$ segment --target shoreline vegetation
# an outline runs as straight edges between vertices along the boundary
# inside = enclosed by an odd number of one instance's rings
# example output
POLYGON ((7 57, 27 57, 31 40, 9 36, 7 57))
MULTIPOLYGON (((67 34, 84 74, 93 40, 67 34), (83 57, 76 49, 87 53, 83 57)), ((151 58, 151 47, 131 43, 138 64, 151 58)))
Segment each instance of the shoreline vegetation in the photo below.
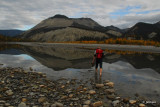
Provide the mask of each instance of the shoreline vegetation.
POLYGON ((149 107, 156 107, 160 106, 159 102, 153 101, 148 102, 147 98, 142 97, 137 94, 135 95, 135 99, 132 99, 128 97, 124 98, 120 97, 116 92, 114 88, 114 83, 108 80, 105 80, 101 83, 96 83, 92 78, 88 81, 80 80, 73 78, 68 79, 63 77, 58 79, 59 80, 49 80, 44 73, 31 71, 26 71, 22 68, 0 67, 0 76, 1 74, 0 80, 1 78, 0 85, 0 106, 21 107, 34 107, 68 107, 113 107, 122 107, 120 106, 127 107, 149 107))
POLYGON ((118 38, 114 39, 110 38, 111 39, 107 39, 103 41, 90 40, 86 41, 72 41, 58 42, 49 41, 46 43, 78 43, 82 44, 80 43, 85 44, 112 44, 127 45, 138 45, 149 46, 153 46, 160 47, 160 42, 156 41, 148 40, 129 40, 125 38, 118 38))
MULTIPOLYGON (((160 43, 159 41, 147 40, 137 40, 133 39, 121 38, 108 38, 110 39, 99 40, 93 39, 92 41, 92 39, 76 41, 46 41, 42 43, 70 43, 85 44, 111 44, 126 45, 136 45, 149 46, 153 46, 160 47, 160 43)), ((13 37, 11 37, 0 35, 0 42, 39 42, 37 41, 32 40, 28 39, 25 39, 13 37)))

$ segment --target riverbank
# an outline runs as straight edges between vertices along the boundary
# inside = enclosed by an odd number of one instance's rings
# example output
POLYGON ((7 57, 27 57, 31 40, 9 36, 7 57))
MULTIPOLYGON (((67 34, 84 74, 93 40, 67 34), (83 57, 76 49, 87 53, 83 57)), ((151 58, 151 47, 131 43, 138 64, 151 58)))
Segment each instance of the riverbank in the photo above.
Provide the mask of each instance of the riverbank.
POLYGON ((73 47, 77 47, 84 48, 82 47, 89 48, 94 48, 101 47, 103 49, 117 50, 128 51, 143 52, 159 53, 160 53, 160 47, 150 46, 134 45, 127 45, 111 44, 86 44, 70 43, 49 43, 33 42, 10 42, 7 44, 17 44, 27 46, 45 46, 49 47, 56 46, 60 46, 71 47, 69 46, 73 47))
POLYGON ((132 107, 130 106, 137 107, 156 107, 160 106, 157 102, 151 102, 153 101, 148 102, 147 99, 141 97, 137 95, 135 99, 123 98, 119 97, 119 96, 114 88, 114 83, 110 81, 106 80, 99 84, 95 83, 93 79, 92 78, 88 81, 80 80, 73 78, 68 79, 66 78, 60 78, 56 80, 49 80, 46 76, 46 74, 38 72, 28 72, 26 71, 22 68, 14 68, 9 67, 5 68, 0 68, 0 81, 1 79, 0 86, 0 106, 21 107, 33 106, 36 107, 90 107, 110 107, 114 106, 121 107, 119 106, 128 107, 132 107))

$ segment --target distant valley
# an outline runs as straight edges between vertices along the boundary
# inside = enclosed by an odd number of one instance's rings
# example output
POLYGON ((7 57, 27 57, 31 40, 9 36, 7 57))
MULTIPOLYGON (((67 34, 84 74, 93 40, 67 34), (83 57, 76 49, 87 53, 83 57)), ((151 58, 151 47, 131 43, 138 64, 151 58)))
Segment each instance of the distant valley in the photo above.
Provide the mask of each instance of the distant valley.
POLYGON ((20 30, 16 30, 10 29, 12 30, 0 30, 0 34, 6 36, 13 37, 19 35, 25 31, 20 30))

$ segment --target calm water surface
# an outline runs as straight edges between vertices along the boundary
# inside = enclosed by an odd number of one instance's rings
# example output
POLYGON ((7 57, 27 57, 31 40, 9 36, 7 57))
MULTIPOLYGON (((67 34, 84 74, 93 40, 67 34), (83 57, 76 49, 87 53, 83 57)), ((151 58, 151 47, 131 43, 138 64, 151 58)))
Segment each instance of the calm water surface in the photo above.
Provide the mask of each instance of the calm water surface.
POLYGON ((160 54, 134 53, 128 54, 124 52, 112 53, 105 52, 105 57, 103 60, 103 71, 102 78, 95 74, 94 67, 91 66, 92 57, 93 57, 94 50, 80 49, 76 47, 54 46, 50 47, 44 46, 10 46, 12 47, 7 46, 7 47, 0 50, 0 62, 0 66, 7 67, 22 67, 29 72, 31 66, 35 72, 42 72, 47 74, 48 78, 53 79, 57 79, 62 77, 69 78, 75 78, 82 79, 88 81, 91 77, 96 83, 100 83, 105 80, 109 80, 115 82, 115 88, 119 95, 123 97, 129 97, 134 98, 136 93, 143 97, 147 98, 149 100, 160 102, 160 65, 159 67, 160 61, 160 54))

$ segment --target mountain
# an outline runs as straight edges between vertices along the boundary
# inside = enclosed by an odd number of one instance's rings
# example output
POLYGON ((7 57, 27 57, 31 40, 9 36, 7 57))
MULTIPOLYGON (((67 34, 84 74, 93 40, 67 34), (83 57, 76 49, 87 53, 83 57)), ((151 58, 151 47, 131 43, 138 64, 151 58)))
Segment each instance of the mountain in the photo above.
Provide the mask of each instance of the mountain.
POLYGON ((57 41, 72 41, 83 40, 84 38, 88 40, 99 40, 109 38, 109 37, 105 32, 105 27, 104 27, 100 25, 96 22, 93 20, 89 18, 68 18, 67 16, 61 15, 56 15, 54 16, 49 18, 45 20, 44 20, 31 29, 23 33, 18 37, 30 39, 36 41, 57 41))
POLYGON ((105 27, 106 30, 112 30, 122 32, 122 30, 117 27, 116 27, 112 25, 110 26, 105 27))
POLYGON ((146 40, 152 40, 159 41, 160 39, 160 28, 158 27, 159 25, 159 23, 153 24, 146 23, 140 22, 134 25, 134 26, 127 30, 129 31, 126 31, 125 36, 125 37, 134 39, 138 39, 139 41, 139 39, 146 40))
POLYGON ((154 24, 157 26, 160 30, 160 21, 154 24))
POLYGON ((111 35, 109 36, 113 38, 116 37, 114 38, 121 37, 123 33, 123 31, 122 30, 117 27, 116 27, 112 25, 110 26, 105 27, 105 33, 109 35, 111 35))
POLYGON ((8 36, 13 37, 19 35, 25 31, 19 30, 0 30, 0 34, 5 35, 3 36, 8 36))

